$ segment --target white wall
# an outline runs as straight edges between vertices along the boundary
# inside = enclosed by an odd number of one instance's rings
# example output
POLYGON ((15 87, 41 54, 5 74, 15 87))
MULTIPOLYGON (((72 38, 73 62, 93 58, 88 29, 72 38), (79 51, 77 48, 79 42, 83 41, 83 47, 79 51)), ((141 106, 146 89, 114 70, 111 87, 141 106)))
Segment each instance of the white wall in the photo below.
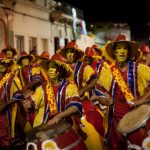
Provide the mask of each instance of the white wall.
POLYGON ((82 49, 84 52, 87 47, 91 47, 95 42, 94 39, 86 35, 84 35, 82 34, 80 39, 77 40, 77 44, 81 50, 82 49))

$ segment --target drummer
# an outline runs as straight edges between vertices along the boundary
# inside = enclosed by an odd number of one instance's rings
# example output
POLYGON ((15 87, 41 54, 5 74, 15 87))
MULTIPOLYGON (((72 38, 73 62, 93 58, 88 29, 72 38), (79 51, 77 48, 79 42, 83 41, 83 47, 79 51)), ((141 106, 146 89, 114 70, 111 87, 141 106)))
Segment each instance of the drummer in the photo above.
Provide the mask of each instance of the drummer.
MULTIPOLYGON (((59 122, 60 120, 70 116, 71 115, 77 113, 77 112, 82 113, 82 106, 78 91, 78 89, 75 83, 73 82, 69 82, 66 78, 70 77, 72 73, 72 70, 68 64, 67 64, 63 62, 67 62, 63 56, 59 54, 56 54, 51 57, 51 58, 48 65, 48 75, 51 80, 52 86, 52 91, 55 96, 53 97, 55 109, 53 106, 53 109, 49 108, 51 109, 49 110, 55 110, 55 114, 49 115, 54 117, 46 123, 49 125, 59 122)), ((48 106, 52 107, 52 103, 48 106)))
POLYGON ((122 117, 134 107, 134 106, 138 106, 144 103, 146 103, 148 98, 150 94, 150 92, 147 92, 149 87, 150 75, 150 69, 147 65, 141 64, 137 62, 129 61, 136 57, 138 50, 138 46, 136 42, 128 40, 126 35, 124 34, 119 34, 115 40, 115 41, 111 42, 107 45, 106 50, 107 53, 115 62, 104 63, 104 65, 101 70, 98 82, 102 85, 113 98, 114 103, 113 104, 110 108, 109 129, 107 134, 106 135, 106 143, 110 143, 110 149, 113 150, 126 150, 127 148, 127 144, 122 135, 121 136, 117 130, 117 128, 118 124, 122 117))
POLYGON ((72 72, 72 69, 66 64, 61 62, 61 59, 63 59, 63 57, 58 55, 54 55, 51 59, 45 58, 42 63, 42 67, 44 64, 43 65, 44 62, 46 66, 40 70, 42 74, 41 78, 43 82, 42 81, 42 85, 36 88, 34 93, 28 97, 24 106, 24 111, 26 112, 24 116, 27 121, 24 131, 27 133, 29 130, 33 128, 43 124, 43 123, 47 123, 49 125, 56 123, 60 120, 73 114, 77 112, 83 113, 82 112, 82 107, 78 93, 78 91, 76 85, 64 79, 70 76, 72 72), (48 71, 48 75, 45 70, 47 67, 48 71))

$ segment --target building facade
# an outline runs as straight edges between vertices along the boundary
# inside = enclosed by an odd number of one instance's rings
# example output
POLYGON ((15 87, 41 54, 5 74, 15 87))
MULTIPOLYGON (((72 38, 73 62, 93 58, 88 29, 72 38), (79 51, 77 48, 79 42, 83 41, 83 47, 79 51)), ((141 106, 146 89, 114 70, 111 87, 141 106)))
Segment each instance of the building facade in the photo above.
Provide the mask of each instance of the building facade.
POLYGON ((57 2, 53 0, 0 0, 0 47, 1 49, 9 45, 17 49, 18 54, 24 50, 28 52, 32 50, 35 46, 39 55, 44 51, 48 51, 52 56, 56 51, 56 50, 65 46, 68 41, 75 40, 80 44, 82 48, 86 47, 81 45, 84 45, 90 41, 93 45, 93 39, 91 39, 86 35, 82 35, 82 27, 80 23, 83 19, 83 13, 80 9, 76 11, 77 15, 76 18, 74 18, 72 9, 73 7, 65 3, 57 2), (75 27, 73 26, 75 22, 75 27))

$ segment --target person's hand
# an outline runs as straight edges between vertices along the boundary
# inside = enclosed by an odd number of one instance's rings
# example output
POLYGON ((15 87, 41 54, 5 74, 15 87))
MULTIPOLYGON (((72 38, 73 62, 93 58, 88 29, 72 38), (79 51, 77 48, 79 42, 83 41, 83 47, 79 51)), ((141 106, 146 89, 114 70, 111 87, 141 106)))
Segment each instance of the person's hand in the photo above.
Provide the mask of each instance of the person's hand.
POLYGON ((31 101, 27 99, 25 100, 24 101, 23 99, 22 104, 26 112, 29 112, 32 107, 31 101))
POLYGON ((136 107, 146 103, 147 101, 143 98, 141 98, 137 100, 134 100, 134 103, 132 103, 131 102, 130 107, 136 107))
POLYGON ((58 123, 61 119, 60 115, 58 113, 57 115, 52 118, 52 119, 47 122, 47 125, 52 125, 58 123))
POLYGON ((113 99, 110 97, 98 97, 98 101, 99 101, 101 105, 105 106, 109 106, 113 104, 113 99))
POLYGON ((98 96, 94 94, 94 96, 93 94, 90 98, 89 97, 90 101, 94 101, 98 99, 98 96))
POLYGON ((83 88, 79 90, 79 96, 81 96, 85 93, 85 89, 83 88))

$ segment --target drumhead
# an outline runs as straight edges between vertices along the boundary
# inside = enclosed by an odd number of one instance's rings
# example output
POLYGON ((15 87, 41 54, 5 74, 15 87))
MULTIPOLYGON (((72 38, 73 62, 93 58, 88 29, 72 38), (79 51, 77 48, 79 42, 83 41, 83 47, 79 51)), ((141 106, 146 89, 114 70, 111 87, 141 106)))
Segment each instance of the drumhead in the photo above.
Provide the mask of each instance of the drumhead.
POLYGON ((57 136, 62 134, 70 128, 71 128, 71 124, 65 121, 66 120, 62 120, 56 124, 49 126, 45 124, 39 126, 32 129, 32 131, 31 129, 27 135, 27 140, 31 142, 32 141, 42 141, 52 138, 57 137, 57 136))
POLYGON ((145 125, 147 121, 150 117, 150 106, 148 105, 142 105, 132 110, 125 115, 120 121, 118 125, 118 128, 119 132, 120 132, 125 135, 132 132, 133 131, 134 131, 139 128, 145 125))

